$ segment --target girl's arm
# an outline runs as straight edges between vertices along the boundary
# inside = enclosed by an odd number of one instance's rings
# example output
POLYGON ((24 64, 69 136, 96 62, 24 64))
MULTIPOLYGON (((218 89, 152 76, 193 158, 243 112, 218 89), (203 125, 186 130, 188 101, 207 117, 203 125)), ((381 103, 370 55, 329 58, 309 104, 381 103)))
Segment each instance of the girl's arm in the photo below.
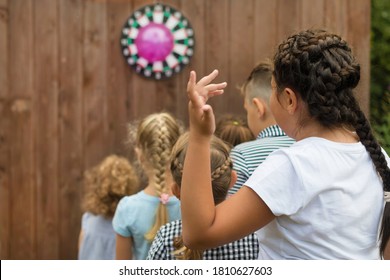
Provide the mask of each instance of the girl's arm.
POLYGON ((189 107, 190 127, 189 142, 184 165, 181 192, 181 203, 183 226, 183 238, 186 246, 195 249, 207 249, 231 242, 248 235, 271 221, 275 217, 267 206, 256 193, 245 186, 232 197, 215 207, 212 192, 211 182, 210 151, 210 140, 215 128, 215 121, 212 107, 206 104, 209 97, 222 94, 227 83, 211 84, 218 74, 217 69, 196 83, 196 73, 191 71, 187 89, 189 100, 189 107))
POLYGON ((84 233, 82 229, 81 229, 79 234, 78 245, 78 251, 80 251, 81 245, 83 241, 84 233))
POLYGON ((116 234, 116 259, 119 260, 132 260, 132 241, 131 237, 125 237, 118 234, 116 234))

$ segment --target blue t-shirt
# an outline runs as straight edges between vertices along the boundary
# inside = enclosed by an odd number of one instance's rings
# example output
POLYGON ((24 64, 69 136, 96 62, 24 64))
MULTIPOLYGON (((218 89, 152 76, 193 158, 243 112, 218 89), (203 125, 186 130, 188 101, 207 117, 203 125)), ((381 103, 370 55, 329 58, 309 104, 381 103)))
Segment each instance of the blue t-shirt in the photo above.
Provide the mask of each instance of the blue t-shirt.
POLYGON ((100 215, 95 215, 89 212, 85 212, 82 217, 82 223, 83 237, 78 255, 78 260, 111 260, 115 259, 115 232, 112 226, 112 220, 104 217, 100 215))
MULTIPOLYGON (((123 197, 119 203, 113 219, 113 226, 116 233, 125 237, 133 237, 133 259, 143 260, 146 259, 151 243, 146 240, 144 236, 151 228, 155 221, 156 212, 160 201, 158 197, 149 195, 142 191, 134 195, 123 197)), ((169 221, 181 219, 180 202, 176 197, 171 196, 166 206, 168 211, 169 221)))

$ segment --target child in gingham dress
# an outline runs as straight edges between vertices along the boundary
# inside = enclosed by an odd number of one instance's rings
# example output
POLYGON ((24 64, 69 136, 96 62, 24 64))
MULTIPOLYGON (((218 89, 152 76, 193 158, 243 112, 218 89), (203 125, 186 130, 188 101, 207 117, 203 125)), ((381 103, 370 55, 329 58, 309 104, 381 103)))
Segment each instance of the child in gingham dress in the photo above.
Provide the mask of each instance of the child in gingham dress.
MULTIPOLYGON (((259 247, 257 238, 255 234, 251 234, 241 239, 218 247, 206 250, 190 250, 183 245, 181 234, 182 234, 182 220, 175 220, 161 227, 156 236, 152 244, 146 259, 153 260, 197 259, 212 260, 248 260, 257 259, 258 255, 259 247)), ((229 146, 216 136, 213 136, 211 143, 211 150, 212 188, 215 206, 226 199, 228 190, 234 183, 236 179, 235 173, 232 169, 232 163, 229 154, 229 146)), ((179 138, 172 151, 171 162, 170 168, 175 182, 172 189, 173 193, 180 199, 180 186, 183 166, 188 140, 188 132, 179 138)))

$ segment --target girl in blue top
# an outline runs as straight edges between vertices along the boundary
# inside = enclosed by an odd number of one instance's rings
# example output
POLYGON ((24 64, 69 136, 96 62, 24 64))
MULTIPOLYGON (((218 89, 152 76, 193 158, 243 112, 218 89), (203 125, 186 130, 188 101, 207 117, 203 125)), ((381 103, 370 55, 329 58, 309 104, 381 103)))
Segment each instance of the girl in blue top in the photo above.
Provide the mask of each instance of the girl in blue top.
POLYGON ((189 99, 190 137, 184 166, 181 193, 183 234, 184 244, 191 249, 205 249, 230 242, 258 230, 260 249, 259 258, 268 259, 377 259, 385 257, 389 250, 390 224, 390 160, 374 137, 369 123, 353 94, 353 90, 359 82, 360 68, 356 62, 346 41, 337 35, 321 30, 308 30, 293 35, 280 44, 274 58, 274 71, 272 79, 272 94, 270 98, 270 108, 279 126, 297 142, 288 148, 283 148, 269 155, 237 193, 217 206, 213 204, 210 177, 210 140, 215 128, 215 120, 211 106, 206 103, 209 98, 223 93, 226 83, 211 84, 218 74, 217 70, 197 81, 195 72, 191 71, 187 89, 189 99))
POLYGON ((168 166, 171 150, 181 132, 181 127, 175 118, 171 115, 167 113, 156 113, 148 116, 140 122, 137 129, 136 144, 136 153, 145 174, 148 179, 148 184, 142 191, 134 195, 125 197, 119 202, 113 221, 113 226, 116 233, 116 259, 146 259, 151 243, 160 227, 168 222, 181 218, 180 211, 180 202, 171 192, 172 176, 168 170, 168 166))

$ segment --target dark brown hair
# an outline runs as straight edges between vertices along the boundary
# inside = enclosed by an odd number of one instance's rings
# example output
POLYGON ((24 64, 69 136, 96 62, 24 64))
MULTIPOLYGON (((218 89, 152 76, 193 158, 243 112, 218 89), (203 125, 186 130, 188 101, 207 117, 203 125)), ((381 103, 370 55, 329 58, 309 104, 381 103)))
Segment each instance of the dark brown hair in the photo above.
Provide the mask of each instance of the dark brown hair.
MULTIPOLYGON (((369 122, 365 115, 360 108, 353 91, 360 79, 360 67, 353 56, 351 50, 346 41, 339 36, 322 30, 307 30, 291 36, 279 46, 274 58, 274 77, 279 92, 287 87, 296 91, 307 105, 311 117, 316 119, 322 125, 329 128, 344 127, 356 132, 361 142, 369 153, 378 173, 382 177, 384 191, 390 192, 390 171, 380 146, 374 136, 369 122)), ((390 236, 390 203, 386 203, 380 233, 381 238, 380 247, 380 254, 383 255, 390 236)))

